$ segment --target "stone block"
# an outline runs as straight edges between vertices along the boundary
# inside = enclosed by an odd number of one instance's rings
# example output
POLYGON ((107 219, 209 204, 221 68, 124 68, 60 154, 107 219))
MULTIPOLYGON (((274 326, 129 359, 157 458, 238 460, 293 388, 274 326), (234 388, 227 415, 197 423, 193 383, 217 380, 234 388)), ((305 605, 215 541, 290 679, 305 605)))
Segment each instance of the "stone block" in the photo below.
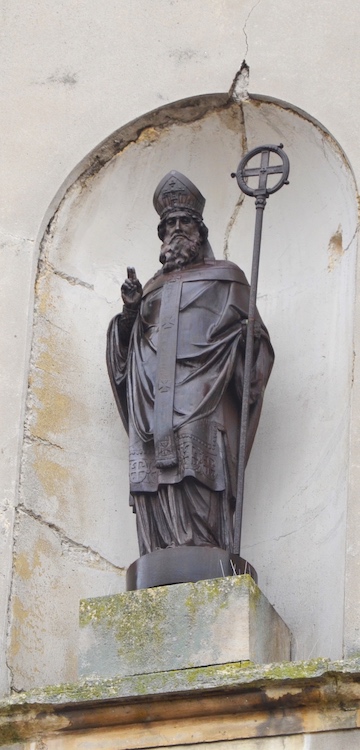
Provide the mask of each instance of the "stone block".
POLYGON ((245 661, 263 663, 290 660, 290 631, 249 575, 243 575, 141 590, 110 596, 82 600, 80 604, 80 647, 79 662, 80 676, 109 678, 117 676, 126 676, 245 661))

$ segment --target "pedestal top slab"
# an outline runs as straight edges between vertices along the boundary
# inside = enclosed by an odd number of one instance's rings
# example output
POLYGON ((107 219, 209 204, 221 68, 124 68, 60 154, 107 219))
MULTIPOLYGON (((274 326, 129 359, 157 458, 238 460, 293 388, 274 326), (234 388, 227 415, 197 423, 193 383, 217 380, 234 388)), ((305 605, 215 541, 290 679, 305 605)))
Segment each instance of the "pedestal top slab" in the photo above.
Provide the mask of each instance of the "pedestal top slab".
POLYGON ((243 575, 147 589, 80 601, 80 676, 107 677, 126 676, 245 661, 262 664, 290 659, 290 632, 249 575, 243 575))

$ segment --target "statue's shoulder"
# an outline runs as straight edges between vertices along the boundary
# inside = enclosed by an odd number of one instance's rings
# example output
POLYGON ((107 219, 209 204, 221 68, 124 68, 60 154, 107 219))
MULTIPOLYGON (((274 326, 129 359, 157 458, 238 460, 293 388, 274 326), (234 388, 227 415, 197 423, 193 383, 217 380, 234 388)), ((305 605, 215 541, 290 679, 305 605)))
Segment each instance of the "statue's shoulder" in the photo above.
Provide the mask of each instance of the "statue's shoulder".
POLYGON ((223 259, 225 260, 206 260, 203 265, 203 278, 208 278, 227 281, 233 281, 242 284, 248 285, 248 282, 244 273, 234 262, 223 259))
POLYGON ((242 270, 233 262, 226 260, 220 260, 210 259, 195 265, 167 274, 161 272, 155 275, 145 286, 143 292, 143 296, 159 288, 164 284, 172 280, 179 279, 183 282, 208 281, 212 281, 216 280, 221 281, 235 282, 248 286, 248 282, 242 270))

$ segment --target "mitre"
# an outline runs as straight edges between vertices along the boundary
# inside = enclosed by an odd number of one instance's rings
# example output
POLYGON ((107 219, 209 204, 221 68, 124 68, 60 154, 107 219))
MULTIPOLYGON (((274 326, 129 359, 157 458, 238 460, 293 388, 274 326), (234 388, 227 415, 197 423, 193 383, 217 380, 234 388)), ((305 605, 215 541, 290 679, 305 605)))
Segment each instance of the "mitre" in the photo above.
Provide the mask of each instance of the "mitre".
POLYGON ((205 199, 195 185, 185 176, 176 170, 172 170, 162 178, 155 191, 153 201, 155 209, 161 217, 170 210, 179 209, 184 209, 195 212, 202 217, 205 204, 205 199))

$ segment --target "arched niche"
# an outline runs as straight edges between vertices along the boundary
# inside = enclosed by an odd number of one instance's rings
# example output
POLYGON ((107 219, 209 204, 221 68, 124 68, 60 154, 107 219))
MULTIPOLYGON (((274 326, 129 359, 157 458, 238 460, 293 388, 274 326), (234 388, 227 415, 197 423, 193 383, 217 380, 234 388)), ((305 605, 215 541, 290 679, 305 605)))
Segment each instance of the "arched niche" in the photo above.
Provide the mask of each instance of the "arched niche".
POLYGON ((348 435, 352 348, 356 211, 355 188, 351 170, 339 146, 319 124, 287 105, 254 97, 237 104, 221 94, 171 104, 121 129, 97 148, 76 170, 59 196, 42 241, 37 282, 26 428, 22 465, 22 504, 29 511, 20 518, 17 551, 25 558, 27 575, 15 574, 13 597, 27 614, 23 625, 18 623, 16 637, 21 640, 21 628, 27 629, 20 649, 12 645, 10 663, 24 685, 76 678, 76 625, 78 598, 113 593, 123 588, 124 568, 137 557, 135 523, 128 506, 127 440, 115 407, 105 368, 105 335, 109 319, 121 308, 120 289, 128 265, 133 265, 144 282, 158 269, 157 217, 152 206, 153 190, 162 176, 173 167, 183 172, 196 183, 207 199, 204 216, 215 255, 235 261, 250 275, 254 220, 254 201, 241 195, 231 175, 245 150, 263 143, 283 143, 291 163, 290 185, 271 198, 265 211, 258 306, 272 337, 277 358, 266 394, 263 413, 247 473, 244 519, 243 552, 258 571, 260 586, 294 633, 294 657, 342 656, 345 518, 347 499, 348 435), (31 659, 37 663, 37 676, 29 678, 31 659), (37 628, 39 607, 43 622, 41 638, 37 628), (54 654, 50 668, 46 654, 54 654))

